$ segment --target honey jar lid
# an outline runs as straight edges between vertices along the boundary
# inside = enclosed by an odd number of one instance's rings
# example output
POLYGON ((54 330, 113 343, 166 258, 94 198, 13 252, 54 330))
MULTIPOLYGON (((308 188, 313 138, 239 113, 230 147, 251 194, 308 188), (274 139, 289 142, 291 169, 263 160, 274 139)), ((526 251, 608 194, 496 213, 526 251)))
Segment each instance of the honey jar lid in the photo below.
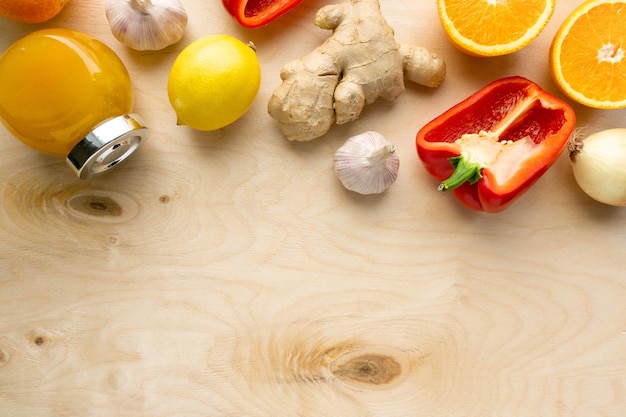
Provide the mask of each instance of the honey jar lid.
POLYGON ((88 179, 107 171, 116 166, 139 148, 149 135, 149 129, 143 125, 140 117, 135 114, 127 114, 106 120, 97 126, 73 147, 65 160, 80 179, 88 179))

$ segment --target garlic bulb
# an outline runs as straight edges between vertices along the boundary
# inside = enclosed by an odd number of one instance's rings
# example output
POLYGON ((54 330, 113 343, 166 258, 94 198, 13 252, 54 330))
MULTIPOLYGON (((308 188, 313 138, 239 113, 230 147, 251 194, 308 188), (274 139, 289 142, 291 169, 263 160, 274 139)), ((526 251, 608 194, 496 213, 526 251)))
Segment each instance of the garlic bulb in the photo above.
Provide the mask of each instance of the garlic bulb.
POLYGON ((574 137, 568 145, 573 173, 576 181, 582 190, 592 198, 602 203, 615 206, 626 206, 626 128, 616 128, 596 132, 584 138, 574 137))
POLYGON ((335 173, 346 189, 365 195, 381 193, 394 183, 397 177, 399 168, 399 159, 392 144, 387 141, 380 133, 370 131, 351 137, 336 152, 334 157, 335 173))
POLYGON ((188 18, 182 3, 178 0, 107 0, 105 11, 113 35, 121 42, 135 50, 160 50, 179 41, 184 33, 188 18))

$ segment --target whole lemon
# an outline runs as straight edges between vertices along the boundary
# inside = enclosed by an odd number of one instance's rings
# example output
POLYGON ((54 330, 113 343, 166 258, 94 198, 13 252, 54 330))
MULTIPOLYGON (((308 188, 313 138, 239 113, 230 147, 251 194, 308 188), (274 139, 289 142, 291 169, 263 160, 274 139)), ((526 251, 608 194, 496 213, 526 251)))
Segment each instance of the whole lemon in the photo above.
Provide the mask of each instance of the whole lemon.
POLYGON ((244 115, 252 104, 259 90, 261 79, 261 71, 255 48, 229 35, 217 34, 200 38, 184 48, 174 61, 168 79, 168 97, 177 117, 177 124, 204 131, 217 130, 232 123, 244 115))

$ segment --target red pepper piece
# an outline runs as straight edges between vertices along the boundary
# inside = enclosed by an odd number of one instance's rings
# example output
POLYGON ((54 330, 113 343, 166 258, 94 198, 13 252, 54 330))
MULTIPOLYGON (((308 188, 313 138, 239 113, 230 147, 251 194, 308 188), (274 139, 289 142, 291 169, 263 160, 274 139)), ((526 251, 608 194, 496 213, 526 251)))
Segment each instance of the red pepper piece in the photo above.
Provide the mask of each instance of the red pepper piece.
POLYGON ((442 191, 451 190, 460 202, 471 209, 494 213, 504 210, 533 185, 557 159, 565 148, 576 123, 575 111, 564 101, 555 97, 542 89, 536 84, 522 77, 515 76, 500 79, 486 86, 425 125, 416 135, 416 144, 418 155, 429 173, 442 182, 438 189, 442 191))
POLYGON ((247 28, 257 28, 265 25, 291 10, 304 0, 221 0, 227 11, 235 18, 240 25, 247 28))

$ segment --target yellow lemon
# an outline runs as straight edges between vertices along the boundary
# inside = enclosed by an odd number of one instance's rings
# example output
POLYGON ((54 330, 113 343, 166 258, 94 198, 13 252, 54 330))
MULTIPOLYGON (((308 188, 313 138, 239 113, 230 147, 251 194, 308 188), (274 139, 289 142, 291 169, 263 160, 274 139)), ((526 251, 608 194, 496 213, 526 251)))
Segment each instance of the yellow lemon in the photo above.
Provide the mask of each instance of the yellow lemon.
POLYGON ((177 117, 177 123, 196 129, 207 131, 220 129, 234 122, 244 115, 252 104, 259 90, 261 79, 261 71, 256 52, 252 46, 228 35, 218 34, 198 39, 184 48, 174 61, 168 79, 168 97, 177 117))

